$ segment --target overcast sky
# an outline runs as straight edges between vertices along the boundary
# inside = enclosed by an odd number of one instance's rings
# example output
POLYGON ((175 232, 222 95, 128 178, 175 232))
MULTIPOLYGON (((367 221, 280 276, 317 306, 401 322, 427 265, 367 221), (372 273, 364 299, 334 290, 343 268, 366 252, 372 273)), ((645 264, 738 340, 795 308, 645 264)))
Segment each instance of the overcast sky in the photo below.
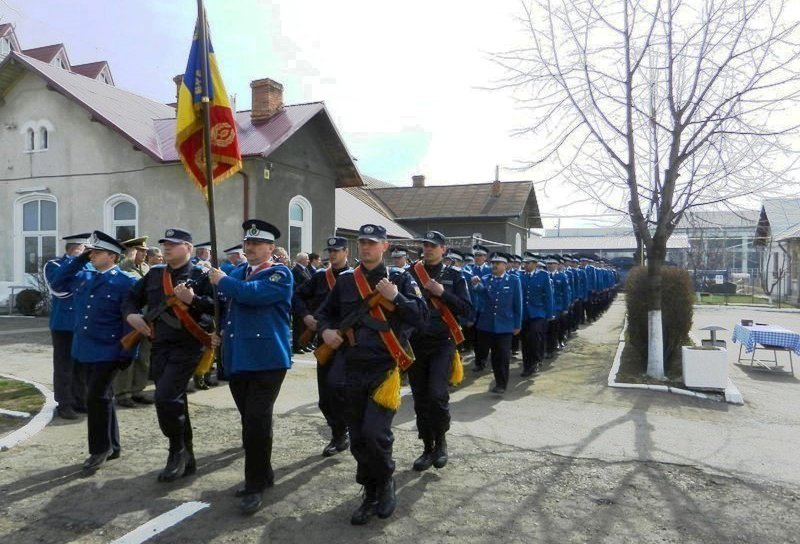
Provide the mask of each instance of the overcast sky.
MULTIPOLYGON (((512 167, 533 156, 538 147, 535 138, 521 139, 510 134, 524 122, 509 92, 485 90, 504 75, 489 59, 489 53, 509 49, 523 42, 525 34, 515 17, 521 14, 519 0, 407 0, 402 3, 362 0, 206 0, 213 42, 228 93, 236 96, 237 110, 250 109, 250 80, 268 77, 283 83, 286 104, 324 100, 362 173, 399 184, 409 184, 412 174, 425 174, 429 184, 481 182, 493 180, 495 165, 501 165, 501 179, 541 179, 540 173, 515 171, 512 167)), ((175 90, 171 77, 184 71, 196 16, 195 0, 0 0, 0 22, 14 22, 23 49, 64 42, 71 64, 108 60, 117 86, 163 102, 174 102, 175 90)), ((542 215, 606 213, 600 208, 568 205, 574 199, 565 188, 552 185, 536 189, 542 215)), ((545 220, 545 227, 553 226, 553 220, 545 220)))

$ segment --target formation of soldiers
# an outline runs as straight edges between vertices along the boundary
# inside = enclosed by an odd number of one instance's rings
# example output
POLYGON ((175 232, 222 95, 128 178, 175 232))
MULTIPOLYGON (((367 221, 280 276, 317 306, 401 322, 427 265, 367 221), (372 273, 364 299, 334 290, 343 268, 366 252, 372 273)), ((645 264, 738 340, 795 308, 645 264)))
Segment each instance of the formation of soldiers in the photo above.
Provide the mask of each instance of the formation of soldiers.
POLYGON ((211 265, 185 229, 169 228, 159 241, 163 249, 148 267, 150 252, 142 238, 121 243, 101 231, 66 238, 66 255, 48 264, 45 270, 54 299, 53 332, 55 385, 59 414, 68 418, 76 407, 87 412, 89 455, 82 467, 89 475, 122 453, 114 400, 115 393, 128 395, 134 402, 154 402, 158 424, 168 444, 168 458, 157 480, 168 483, 197 472, 186 388, 194 376, 207 376, 216 358, 220 377, 227 381, 241 418, 245 462, 243 487, 235 492, 241 512, 248 515, 260 509, 264 491, 275 483, 271 462, 273 408, 294 353, 315 347, 319 405, 332 434, 321 455, 328 457, 349 449, 357 462, 355 479, 364 488, 363 501, 350 517, 352 525, 366 524, 371 517, 388 518, 396 508, 392 421, 400 402, 401 379, 405 374, 411 387, 421 448, 413 470, 443 469, 449 461, 447 435, 450 427, 449 388, 463 379, 462 354, 474 349, 473 371, 481 372, 490 360, 494 374, 493 393, 501 395, 508 389, 511 357, 521 349, 523 378, 539 371, 543 361, 560 350, 582 322, 596 320, 613 300, 617 277, 609 263, 585 256, 491 253, 479 244, 466 253, 450 247, 443 233, 429 230, 421 241, 421 259, 411 264, 407 248, 389 246, 384 226, 364 224, 358 232, 358 263, 351 263, 346 238, 332 237, 327 240, 328 266, 312 269, 313 256, 299 255, 294 270, 275 242, 281 232, 268 222, 254 219, 243 222, 243 243, 224 250, 229 260, 218 268, 211 265), (156 390, 152 399, 144 400, 139 369, 144 354, 156 390), (125 251, 131 254, 121 267, 115 263, 125 251), (388 255, 395 266, 383 264, 388 255))

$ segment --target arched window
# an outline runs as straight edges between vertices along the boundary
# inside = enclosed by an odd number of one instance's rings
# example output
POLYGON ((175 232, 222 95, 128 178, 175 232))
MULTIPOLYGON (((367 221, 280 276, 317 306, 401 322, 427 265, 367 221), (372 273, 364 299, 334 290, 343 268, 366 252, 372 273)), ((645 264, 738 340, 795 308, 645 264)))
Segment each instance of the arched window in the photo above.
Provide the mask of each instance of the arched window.
POLYGON ((56 257, 57 251, 57 200, 51 195, 34 194, 23 197, 17 200, 17 233, 21 242, 19 246, 17 257, 21 257, 22 271, 26 274, 36 274, 41 270, 44 263, 56 257))
POLYGON ((123 194, 116 194, 106 200, 105 207, 105 231, 112 236, 121 241, 129 240, 138 236, 138 203, 133 197, 123 194))
POLYGON ((39 136, 38 149, 43 150, 48 150, 48 131, 46 127, 39 127, 39 136))
POLYGON ((308 252, 312 251, 311 245, 312 229, 312 205, 304 196, 298 195, 290 200, 289 205, 289 233, 288 250, 292 259, 298 252, 308 252))
POLYGON ((31 128, 27 128, 25 135, 25 151, 33 151, 35 148, 35 131, 31 128))

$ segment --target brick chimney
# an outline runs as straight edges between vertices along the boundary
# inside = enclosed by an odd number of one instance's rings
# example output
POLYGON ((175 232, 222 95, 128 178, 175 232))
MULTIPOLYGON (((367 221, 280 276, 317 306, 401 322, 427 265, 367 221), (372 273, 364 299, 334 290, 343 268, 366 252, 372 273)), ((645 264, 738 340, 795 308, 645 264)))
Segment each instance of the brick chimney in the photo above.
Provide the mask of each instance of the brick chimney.
POLYGON ((501 193, 501 183, 499 179, 499 164, 495 171, 495 179, 492 184, 491 197, 499 197, 501 193))
POLYGON ((425 176, 423 175, 416 175, 412 176, 413 187, 425 187, 425 176))
POLYGON ((182 84, 184 76, 184 74, 177 74, 173 79, 174 82, 176 86, 176 105, 177 103, 180 88, 182 84))
POLYGON ((252 92, 252 103, 251 120, 253 124, 257 124, 265 122, 275 114, 279 112, 283 109, 283 86, 279 83, 268 78, 251 81, 250 85, 252 92))

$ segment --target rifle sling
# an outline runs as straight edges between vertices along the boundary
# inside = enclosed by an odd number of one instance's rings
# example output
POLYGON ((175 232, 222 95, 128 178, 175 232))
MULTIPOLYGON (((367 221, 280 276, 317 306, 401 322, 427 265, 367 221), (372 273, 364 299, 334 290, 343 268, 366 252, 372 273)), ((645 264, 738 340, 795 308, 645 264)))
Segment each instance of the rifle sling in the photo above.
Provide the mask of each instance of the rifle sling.
MULTIPOLYGON (((449 307, 438 297, 431 295, 429 299, 431 303, 440 313, 450 332, 451 337, 457 346, 465 340, 462 330, 449 307)), ((423 286, 431 279, 422 262, 418 261, 414 266, 414 270, 423 286)))
POLYGON ((165 268, 162 277, 162 286, 164 294, 168 297, 168 303, 174 311, 176 316, 190 334, 207 348, 211 349, 211 335, 202 329, 189 313, 187 305, 178 299, 174 294, 174 289, 171 276, 168 269, 165 268))

